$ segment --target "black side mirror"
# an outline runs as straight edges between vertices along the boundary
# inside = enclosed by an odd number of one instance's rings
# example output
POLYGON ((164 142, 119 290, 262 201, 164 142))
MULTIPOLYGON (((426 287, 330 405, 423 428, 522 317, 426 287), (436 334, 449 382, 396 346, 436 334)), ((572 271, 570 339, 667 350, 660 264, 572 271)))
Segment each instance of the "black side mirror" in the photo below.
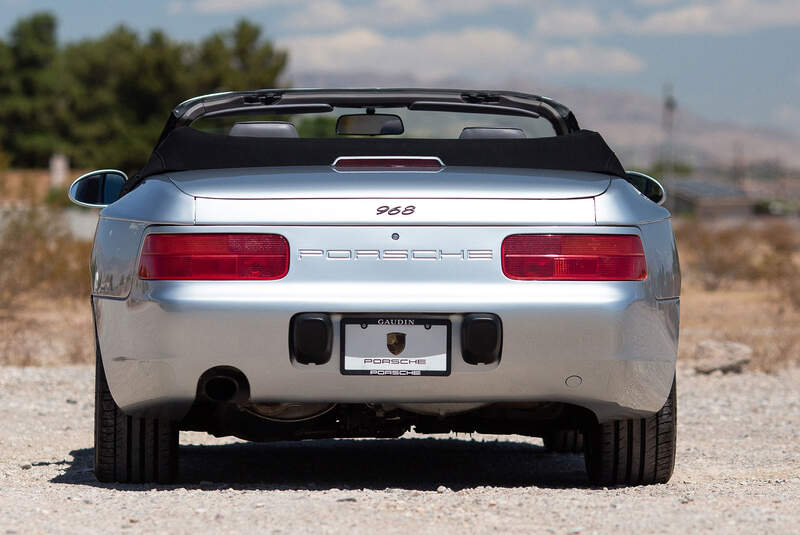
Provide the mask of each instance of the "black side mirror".
POLYGON ((90 207, 105 207, 117 200, 124 185, 127 180, 127 174, 117 170, 100 170, 91 172, 80 177, 73 182, 68 191, 69 198, 75 205, 90 207))
POLYGON ((645 174, 639 172, 627 171, 625 179, 631 184, 643 195, 659 205, 662 205, 666 199, 666 191, 662 185, 655 179, 645 174))

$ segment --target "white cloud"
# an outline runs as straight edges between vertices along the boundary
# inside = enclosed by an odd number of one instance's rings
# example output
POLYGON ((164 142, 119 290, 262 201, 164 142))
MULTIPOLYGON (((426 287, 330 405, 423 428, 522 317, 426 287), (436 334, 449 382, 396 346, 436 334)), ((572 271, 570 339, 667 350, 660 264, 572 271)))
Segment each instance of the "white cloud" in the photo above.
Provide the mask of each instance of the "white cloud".
POLYGON ((535 31, 542 35, 582 36, 619 33, 656 35, 677 34, 721 34, 752 31, 769 28, 800 26, 800 0, 696 0, 689 4, 667 7, 671 0, 638 0, 651 8, 649 14, 637 18, 618 9, 603 14, 587 5, 570 9, 559 7, 548 10, 539 10, 535 25, 535 31))
POLYGON ((313 9, 308 9, 302 7, 292 12, 283 23, 283 27, 295 29, 304 29, 317 28, 336 27, 348 24, 352 24, 352 13, 337 0, 324 0, 313 3, 313 9))
POLYGON ((183 0, 171 0, 166 4, 168 14, 178 14, 183 11, 185 6, 183 0))
POLYGON ((773 114, 777 121, 787 127, 790 127, 796 130, 800 129, 800 107, 789 105, 782 105, 773 114))
POLYGON ((450 14, 474 14, 484 12, 500 6, 530 6, 532 0, 438 0, 434 1, 418 0, 373 0, 353 5, 345 5, 339 0, 194 0, 192 6, 195 11, 206 13, 235 12, 261 8, 277 5, 290 5, 294 11, 283 21, 285 26, 292 28, 333 28, 347 25, 351 26, 367 25, 371 27, 391 26, 405 23, 434 21, 450 14))
POLYGON ((796 0, 776 0, 772 1, 746 0, 717 0, 708 2, 701 2, 687 6, 656 12, 635 24, 631 29, 645 33, 679 34, 694 33, 729 33, 779 27, 800 26, 800 3, 796 0))
POLYGON ((363 3, 356 6, 346 6, 339 0, 321 0, 295 10, 284 22, 284 26, 289 28, 316 29, 331 29, 345 26, 356 27, 360 26, 375 27, 396 27, 401 24, 432 22, 454 14, 477 14, 502 6, 520 5, 524 6, 529 5, 523 0, 439 0, 432 2, 421 0, 376 0, 371 3, 363 3))
POLYGON ((192 4, 192 8, 196 11, 204 13, 236 12, 254 8, 259 8, 268 7, 275 4, 286 3, 282 0, 195 0, 192 4))
POLYGON ((416 23, 427 23, 444 20, 449 16, 490 14, 499 7, 516 6, 520 11, 520 16, 530 13, 536 18, 535 29, 540 35, 581 36, 612 33, 649 34, 729 33, 777 27, 800 26, 800 0, 632 0, 646 13, 637 17, 624 4, 585 0, 577 0, 573 3, 539 0, 365 0, 356 4, 349 4, 339 0, 174 0, 168 4, 168 9, 184 9, 188 7, 202 13, 238 12, 280 5, 291 9, 290 14, 279 22, 287 29, 324 29, 364 27, 394 27, 416 23))
POLYGON ((645 66, 644 60, 629 52, 619 48, 603 47, 592 45, 579 45, 546 49, 544 56, 548 70, 561 73, 627 73, 641 71, 645 66))
POLYGON ((675 3, 679 0, 634 0, 634 4, 649 7, 654 7, 675 3))
POLYGON ((636 72, 644 68, 644 62, 633 54, 618 48, 588 45, 553 47, 499 28, 468 28, 453 32, 434 32, 410 38, 387 36, 363 27, 324 35, 295 36, 281 42, 290 50, 291 69, 296 72, 313 71, 348 71, 409 72, 421 77, 437 77, 470 74, 481 79, 533 74, 610 73, 636 72))
POLYGON ((565 35, 570 36, 589 35, 599 33, 603 30, 603 23, 600 17, 593 9, 586 7, 572 9, 558 8, 547 11, 542 11, 540 15, 536 18, 535 29, 536 33, 540 35, 565 35))

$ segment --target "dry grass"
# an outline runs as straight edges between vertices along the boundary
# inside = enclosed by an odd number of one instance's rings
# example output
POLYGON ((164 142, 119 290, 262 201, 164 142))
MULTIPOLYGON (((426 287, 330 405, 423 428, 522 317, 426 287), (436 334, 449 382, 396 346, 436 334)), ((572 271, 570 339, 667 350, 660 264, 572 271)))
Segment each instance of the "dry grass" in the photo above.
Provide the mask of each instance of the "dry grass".
POLYGON ((736 223, 720 223, 713 225, 702 225, 690 220, 677 221, 676 230, 683 277, 681 312, 681 335, 679 359, 694 359, 696 344, 707 339, 745 343, 754 350, 750 367, 772 372, 784 366, 800 364, 800 264, 797 259, 800 248, 800 232, 796 221, 752 219, 736 223))
MULTIPOLYGON (((3 171, 3 165, 0 161, 0 200, 11 201, 28 201, 32 200, 38 203, 46 200, 51 190, 49 171, 40 169, 13 169, 3 171)), ((89 171, 81 170, 69 170, 67 183, 62 185, 61 189, 65 192, 71 180, 89 171)))
POLYGON ((89 265, 91 246, 89 242, 75 239, 69 232, 60 210, 48 208, 33 202, 18 199, 2 208, 0 231, 0 364, 31 365, 90 362, 93 352, 93 340, 89 307, 90 280, 89 265))
POLYGON ((786 366, 800 364, 800 312, 786 303, 776 290, 752 284, 744 284, 724 290, 709 291, 697 285, 684 287, 681 300, 681 330, 678 359, 689 360, 694 359, 697 343, 709 339, 744 343, 753 349, 751 368, 767 371, 775 371, 786 366))
POLYGON ((73 238, 63 220, 61 211, 36 205, 27 205, 23 203, 7 209, 3 212, 0 230, 0 316, 14 315, 21 302, 42 294, 52 298, 88 295, 90 290, 89 283, 89 259, 92 244, 73 238))
POLYGON ((691 220, 676 222, 676 237, 681 255, 682 268, 688 283, 701 283, 706 290, 726 289, 740 282, 766 283, 781 289, 795 306, 800 306, 800 300, 796 301, 787 291, 800 276, 800 266, 795 258, 800 248, 800 233, 794 225, 784 220, 763 220, 752 219, 730 224, 704 225, 691 220))
POLYGON ((21 304, 14 315, 0 318, 0 365, 35 366, 92 363, 94 358, 94 335, 88 293, 81 297, 65 297, 52 299, 42 296, 21 304))

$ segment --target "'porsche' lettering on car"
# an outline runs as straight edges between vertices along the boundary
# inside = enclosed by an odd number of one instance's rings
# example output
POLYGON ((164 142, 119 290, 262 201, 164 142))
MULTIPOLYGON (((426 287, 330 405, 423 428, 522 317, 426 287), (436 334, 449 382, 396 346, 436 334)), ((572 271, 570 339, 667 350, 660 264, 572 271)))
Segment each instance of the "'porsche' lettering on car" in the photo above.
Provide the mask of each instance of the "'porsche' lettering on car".
POLYGON ((433 249, 395 250, 351 249, 333 249, 329 250, 319 249, 298 249, 299 260, 314 258, 319 258, 332 261, 347 260, 402 260, 425 261, 460 260, 472 261, 493 259, 493 251, 484 249, 459 249, 455 250, 433 249))
POLYGON ((418 370, 370 370, 369 375, 389 376, 420 376, 421 372, 418 370))
POLYGON ((381 364, 402 365, 426 365, 426 359, 422 358, 417 359, 401 358, 364 358, 363 361, 364 364, 376 364, 383 365, 381 364))

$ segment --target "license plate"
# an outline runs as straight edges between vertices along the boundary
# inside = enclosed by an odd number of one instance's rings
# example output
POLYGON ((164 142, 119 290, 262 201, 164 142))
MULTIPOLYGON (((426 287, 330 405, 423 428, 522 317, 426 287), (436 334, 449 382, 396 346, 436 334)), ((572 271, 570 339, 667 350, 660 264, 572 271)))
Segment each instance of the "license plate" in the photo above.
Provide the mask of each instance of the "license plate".
POLYGON ((451 325, 449 320, 434 318, 406 317, 402 318, 376 318, 344 318, 342 322, 342 352, 341 373, 347 375, 402 376, 445 376, 450 374, 450 353, 451 325))

